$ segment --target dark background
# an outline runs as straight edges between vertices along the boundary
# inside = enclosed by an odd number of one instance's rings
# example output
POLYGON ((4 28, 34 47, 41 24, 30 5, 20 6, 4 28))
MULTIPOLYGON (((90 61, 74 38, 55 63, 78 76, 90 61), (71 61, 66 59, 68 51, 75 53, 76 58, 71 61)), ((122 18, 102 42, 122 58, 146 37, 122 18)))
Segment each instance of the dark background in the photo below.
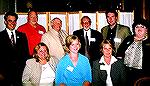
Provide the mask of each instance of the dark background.
MULTIPOLYGON (((63 12, 67 12, 66 11, 70 12, 75 11, 80 11, 89 12, 102 11, 106 10, 108 8, 112 8, 117 9, 121 8, 120 2, 121 3, 122 3, 121 0, 17 0, 17 9, 18 7, 17 11, 20 12, 24 12, 28 10, 26 4, 26 3, 31 2, 32 4, 32 8, 41 12, 46 11, 61 12, 59 11, 63 12)), ((134 0, 124 0, 124 8, 126 8, 122 11, 133 11, 133 9, 134 5, 132 1, 134 0)))
POLYGON ((39 12, 72 12, 77 11, 88 12, 92 13, 91 12, 95 13, 97 11, 105 11, 110 8, 115 8, 113 9, 119 10, 125 12, 133 12, 134 10, 134 15, 135 19, 137 19, 141 17, 145 17, 146 19, 150 20, 150 0, 0 0, 0 14, 4 14, 6 12, 10 10, 12 11, 19 12, 28 12, 31 8, 39 12), (27 5, 27 3, 30 3, 30 6, 27 5))

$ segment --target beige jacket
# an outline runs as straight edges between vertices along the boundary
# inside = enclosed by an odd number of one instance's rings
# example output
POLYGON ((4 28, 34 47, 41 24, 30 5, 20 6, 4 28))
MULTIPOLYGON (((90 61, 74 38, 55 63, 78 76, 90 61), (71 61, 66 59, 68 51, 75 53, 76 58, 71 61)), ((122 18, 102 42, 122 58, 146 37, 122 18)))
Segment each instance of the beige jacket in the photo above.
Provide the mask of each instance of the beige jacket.
MULTIPOLYGON (((49 52, 52 57, 55 57, 59 60, 62 58, 65 53, 62 45, 61 44, 58 34, 58 32, 53 29, 49 29, 51 30, 49 31, 42 36, 41 42, 45 43, 48 47, 49 48, 49 52)), ((62 35, 62 37, 65 44, 65 39, 68 34, 64 31, 62 30, 60 32, 62 35)))
MULTIPOLYGON (((37 63, 35 58, 31 58, 33 59, 30 59, 26 61, 26 65, 24 70, 22 78, 23 86, 39 86, 40 79, 42 71, 42 66, 38 61, 37 63)), ((52 71, 53 69, 55 73, 56 70, 56 66, 58 62, 58 60, 52 57, 51 57, 49 62, 48 63, 52 69, 52 71)))

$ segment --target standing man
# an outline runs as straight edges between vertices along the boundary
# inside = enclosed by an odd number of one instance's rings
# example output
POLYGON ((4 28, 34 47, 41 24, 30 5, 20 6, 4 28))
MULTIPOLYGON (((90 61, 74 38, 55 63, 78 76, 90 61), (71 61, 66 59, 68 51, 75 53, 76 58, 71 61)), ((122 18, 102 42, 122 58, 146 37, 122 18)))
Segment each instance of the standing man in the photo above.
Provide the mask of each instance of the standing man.
POLYGON ((99 59, 94 57, 98 57, 96 56, 99 55, 100 50, 99 48, 99 44, 102 42, 103 38, 102 34, 98 31, 94 30, 90 28, 91 26, 91 19, 87 16, 83 16, 81 20, 81 24, 83 28, 79 30, 73 32, 74 35, 78 36, 79 40, 80 38, 81 45, 81 49, 80 47, 79 53, 80 53, 88 57, 91 65, 92 67, 92 61, 97 60, 95 59, 99 59))
POLYGON ((22 32, 26 34, 28 40, 28 44, 30 56, 32 56, 34 47, 40 42, 42 36, 46 31, 46 30, 42 25, 38 24, 38 16, 37 12, 36 12, 32 10, 28 12, 27 21, 28 22, 18 27, 18 31, 22 32))
POLYGON ((68 35, 67 32, 66 32, 63 30, 61 30, 62 26, 62 21, 58 18, 57 17, 55 18, 51 21, 51 29, 46 33, 42 36, 41 42, 45 43, 48 47, 49 48, 49 52, 52 57, 56 57, 56 59, 60 60, 63 56, 65 53, 65 39, 68 35))
POLYGON ((15 29, 17 23, 18 15, 15 13, 11 12, 7 12, 4 17, 4 22, 6 26, 6 28, 2 31, 0 33, 0 53, 1 57, 0 64, 0 85, 3 86, 22 86, 22 75, 25 65, 26 61, 29 56, 28 46, 28 42, 25 34, 17 31, 15 29))
POLYGON ((110 25, 105 26, 101 29, 101 33, 102 33, 104 39, 108 39, 112 41, 116 49, 115 48, 116 53, 119 46, 126 37, 132 34, 129 27, 128 26, 120 25, 122 24, 117 24, 118 14, 115 10, 111 9, 109 10, 107 10, 105 14, 106 14, 107 23, 110 25))

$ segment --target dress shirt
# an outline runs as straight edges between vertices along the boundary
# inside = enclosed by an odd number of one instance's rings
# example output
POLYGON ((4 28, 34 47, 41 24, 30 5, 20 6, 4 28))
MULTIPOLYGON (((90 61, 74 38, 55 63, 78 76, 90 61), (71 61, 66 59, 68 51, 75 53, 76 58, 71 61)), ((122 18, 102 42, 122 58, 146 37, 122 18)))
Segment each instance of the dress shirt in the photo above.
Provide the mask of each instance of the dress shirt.
POLYGON ((14 36, 14 40, 16 44, 16 35, 15 30, 12 30, 12 31, 8 29, 7 27, 6 30, 8 34, 10 39, 11 39, 11 38, 12 33, 10 32, 13 32, 14 36))
POLYGON ((107 86, 113 86, 112 81, 110 76, 111 66, 113 63, 117 61, 117 59, 113 56, 111 56, 110 64, 109 65, 104 61, 104 57, 103 55, 99 62, 100 63, 104 63, 104 65, 100 65, 100 70, 106 70, 107 74, 107 77, 106 82, 107 86))

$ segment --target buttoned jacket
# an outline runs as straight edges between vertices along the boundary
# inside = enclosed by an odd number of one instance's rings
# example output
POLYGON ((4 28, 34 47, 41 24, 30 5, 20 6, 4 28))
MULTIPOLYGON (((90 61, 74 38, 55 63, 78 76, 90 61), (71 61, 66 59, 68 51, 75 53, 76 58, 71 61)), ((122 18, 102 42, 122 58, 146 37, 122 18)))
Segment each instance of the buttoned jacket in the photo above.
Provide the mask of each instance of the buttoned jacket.
MULTIPOLYGON (((115 46, 116 50, 116 52, 119 46, 122 42, 127 36, 132 35, 132 32, 131 32, 129 27, 123 25, 117 24, 116 33, 115 38, 119 39, 118 42, 115 42, 115 46)), ((108 38, 107 37, 109 27, 110 28, 108 24, 107 26, 106 26, 101 29, 101 33, 102 33, 104 39, 108 38)))

